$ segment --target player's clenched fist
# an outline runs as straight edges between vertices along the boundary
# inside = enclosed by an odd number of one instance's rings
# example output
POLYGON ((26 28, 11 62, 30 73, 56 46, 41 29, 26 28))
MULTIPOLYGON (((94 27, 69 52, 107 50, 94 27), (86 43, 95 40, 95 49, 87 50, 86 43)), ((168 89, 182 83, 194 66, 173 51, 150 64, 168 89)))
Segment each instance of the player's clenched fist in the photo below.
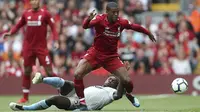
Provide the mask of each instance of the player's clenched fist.
POLYGON ((87 19, 91 20, 98 14, 94 11, 96 10, 94 10, 89 14, 89 18, 87 19))

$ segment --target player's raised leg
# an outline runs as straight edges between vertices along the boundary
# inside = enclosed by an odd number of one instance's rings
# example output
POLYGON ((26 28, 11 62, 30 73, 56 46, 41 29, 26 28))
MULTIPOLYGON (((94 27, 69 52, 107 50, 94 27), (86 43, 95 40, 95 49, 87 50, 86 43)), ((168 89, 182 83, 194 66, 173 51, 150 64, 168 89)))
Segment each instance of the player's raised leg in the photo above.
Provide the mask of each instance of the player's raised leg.
POLYGON ((77 94, 80 99, 83 98, 84 98, 84 94, 83 92, 84 90, 83 77, 87 74, 93 70, 93 68, 89 62, 85 59, 81 59, 75 71, 74 76, 75 77, 74 82, 75 89, 77 94))
POLYGON ((33 84, 45 83, 46 84, 50 85, 58 89, 59 89, 60 95, 66 96, 67 95, 72 91, 74 90, 74 83, 71 81, 65 80, 59 77, 43 77, 41 73, 37 72, 32 80, 33 84))
POLYGON ((65 80, 61 78, 57 77, 43 77, 41 73, 37 72, 32 80, 33 84, 44 83, 52 86, 56 88, 59 88, 63 86, 65 82, 65 80))

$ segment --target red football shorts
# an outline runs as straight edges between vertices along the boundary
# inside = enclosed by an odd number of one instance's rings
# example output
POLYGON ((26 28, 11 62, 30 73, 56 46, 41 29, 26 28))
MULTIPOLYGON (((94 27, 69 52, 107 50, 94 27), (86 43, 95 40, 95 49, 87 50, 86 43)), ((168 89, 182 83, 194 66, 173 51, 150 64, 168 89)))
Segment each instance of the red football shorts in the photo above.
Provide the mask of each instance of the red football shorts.
POLYGON ((38 58, 40 65, 45 66, 50 66, 52 64, 49 54, 47 50, 42 51, 40 50, 23 50, 23 53, 22 53, 24 60, 24 66, 31 66, 35 65, 36 59, 37 58, 38 58))
POLYGON ((112 72, 116 70, 121 67, 124 67, 124 65, 122 61, 120 60, 118 56, 103 58, 102 59, 102 55, 97 51, 93 48, 90 48, 84 56, 83 58, 87 60, 91 65, 94 69, 96 69, 100 67, 102 67, 107 70, 107 71, 112 72))

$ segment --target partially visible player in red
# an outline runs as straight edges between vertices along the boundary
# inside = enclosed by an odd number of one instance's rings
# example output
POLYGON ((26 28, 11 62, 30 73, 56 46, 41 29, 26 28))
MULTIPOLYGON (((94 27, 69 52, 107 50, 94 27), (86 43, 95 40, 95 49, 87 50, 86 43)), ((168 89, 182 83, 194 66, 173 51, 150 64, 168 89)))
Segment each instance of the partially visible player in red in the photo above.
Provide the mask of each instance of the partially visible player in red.
MULTIPOLYGON (((85 29, 89 28, 94 27, 96 33, 95 34, 94 42, 92 46, 80 61, 76 69, 75 74, 75 78, 74 80, 76 92, 80 99, 84 97, 83 90, 84 90, 83 77, 90 72, 100 67, 104 68, 111 73, 121 78, 121 79, 124 83, 124 86, 126 90, 127 95, 129 96, 132 91, 133 87, 133 86, 132 82, 124 65, 122 61, 121 61, 117 52, 117 44, 120 38, 121 33, 124 29, 128 29, 140 32, 145 34, 149 36, 149 37, 154 43, 156 40, 152 34, 147 30, 139 25, 132 23, 131 23, 127 20, 117 16, 119 16, 119 9, 117 3, 113 2, 108 2, 106 9, 106 14, 98 14, 97 16, 94 10, 83 22, 83 28, 85 29)), ((84 100, 80 102, 84 105, 84 100)))
POLYGON ((44 68, 48 76, 51 76, 52 72, 52 67, 51 63, 52 63, 50 59, 49 54, 47 47, 47 39, 46 41, 47 33, 47 25, 49 25, 53 33, 54 45, 55 49, 58 48, 58 34, 54 25, 54 19, 53 19, 48 11, 40 8, 40 0, 30 0, 30 3, 32 7, 32 9, 26 10, 21 17, 17 24, 12 28, 10 32, 6 33, 5 33, 3 37, 10 36, 14 34, 22 27, 26 25, 25 37, 24 38, 23 45, 23 49, 22 53, 24 61, 24 73, 22 82, 23 90, 23 98, 22 98, 17 102, 20 103, 24 103, 28 101, 29 92, 31 81, 32 66, 36 63, 35 62, 37 57, 40 63, 44 68))

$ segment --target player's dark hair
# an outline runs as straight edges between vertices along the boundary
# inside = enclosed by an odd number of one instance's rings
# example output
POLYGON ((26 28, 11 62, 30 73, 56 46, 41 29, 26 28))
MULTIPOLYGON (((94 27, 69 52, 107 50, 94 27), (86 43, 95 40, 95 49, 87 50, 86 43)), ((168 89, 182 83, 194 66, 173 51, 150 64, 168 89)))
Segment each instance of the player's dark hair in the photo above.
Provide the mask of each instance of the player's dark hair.
POLYGON ((115 2, 108 2, 106 8, 106 10, 108 10, 112 8, 118 8, 118 4, 115 2))
POLYGON ((120 80, 119 77, 113 74, 111 74, 107 77, 109 78, 110 77, 114 77, 119 81, 120 80))

